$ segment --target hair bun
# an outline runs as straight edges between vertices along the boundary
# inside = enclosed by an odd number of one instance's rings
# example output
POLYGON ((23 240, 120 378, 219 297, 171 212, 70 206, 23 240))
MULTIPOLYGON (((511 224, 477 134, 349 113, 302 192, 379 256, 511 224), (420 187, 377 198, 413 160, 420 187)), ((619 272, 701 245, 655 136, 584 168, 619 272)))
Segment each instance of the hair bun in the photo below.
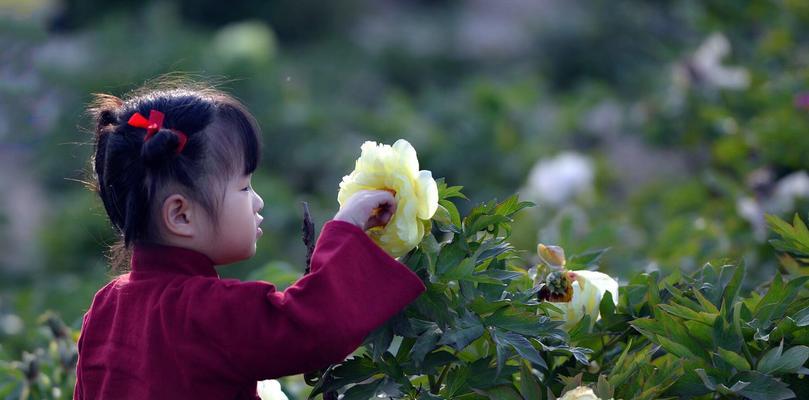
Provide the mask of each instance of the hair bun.
POLYGON ((164 164, 175 157, 180 141, 179 137, 169 129, 162 128, 143 144, 141 152, 142 157, 146 166, 151 167, 156 167, 164 164))

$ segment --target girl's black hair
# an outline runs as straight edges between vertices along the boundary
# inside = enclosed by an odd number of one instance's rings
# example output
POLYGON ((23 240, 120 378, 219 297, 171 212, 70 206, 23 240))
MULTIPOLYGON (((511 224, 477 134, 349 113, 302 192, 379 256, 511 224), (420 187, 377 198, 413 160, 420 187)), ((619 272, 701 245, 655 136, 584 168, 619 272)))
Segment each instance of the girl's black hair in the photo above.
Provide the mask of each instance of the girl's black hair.
POLYGON ((201 205, 214 222, 225 194, 224 185, 229 177, 239 174, 249 175, 256 170, 260 157, 260 131, 256 120, 238 100, 223 92, 203 84, 175 78, 162 78, 121 98, 106 94, 96 94, 88 109, 95 126, 95 150, 91 161, 93 173, 93 187, 100 196, 110 221, 123 240, 112 247, 113 266, 120 271, 125 270, 133 243, 158 241, 154 216, 170 190, 183 193, 201 205), (148 119, 151 109, 165 113, 162 128, 145 142, 146 129, 132 126, 127 123, 132 114, 139 113, 148 119), (181 152, 177 153, 179 138, 171 129, 181 131, 187 135, 187 142, 181 152))

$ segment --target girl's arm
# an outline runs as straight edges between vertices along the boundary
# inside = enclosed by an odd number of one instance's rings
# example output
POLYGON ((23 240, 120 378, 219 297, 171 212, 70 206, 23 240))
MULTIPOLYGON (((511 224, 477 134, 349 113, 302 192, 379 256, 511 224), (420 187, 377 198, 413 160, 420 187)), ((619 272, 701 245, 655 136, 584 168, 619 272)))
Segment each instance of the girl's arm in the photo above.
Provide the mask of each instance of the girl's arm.
POLYGON ((339 362, 360 346, 366 336, 418 297, 426 289, 421 279, 409 269, 383 251, 358 227, 346 222, 333 220, 325 224, 312 256, 310 273, 282 292, 277 291, 274 285, 263 281, 245 282, 234 280, 193 279, 183 291, 189 311, 191 335, 209 341, 209 348, 224 357, 223 372, 251 380, 261 380, 312 371, 339 362))

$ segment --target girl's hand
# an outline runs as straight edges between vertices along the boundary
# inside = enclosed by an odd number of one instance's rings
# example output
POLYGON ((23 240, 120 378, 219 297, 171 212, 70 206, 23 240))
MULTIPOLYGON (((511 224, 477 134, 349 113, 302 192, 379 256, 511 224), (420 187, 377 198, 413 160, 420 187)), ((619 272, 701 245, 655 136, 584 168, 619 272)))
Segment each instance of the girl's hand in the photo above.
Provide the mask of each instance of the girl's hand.
POLYGON ((352 195, 340 209, 332 220, 339 220, 351 223, 359 227, 364 230, 379 226, 384 226, 390 221, 396 210, 395 192, 391 190, 363 190, 352 195))

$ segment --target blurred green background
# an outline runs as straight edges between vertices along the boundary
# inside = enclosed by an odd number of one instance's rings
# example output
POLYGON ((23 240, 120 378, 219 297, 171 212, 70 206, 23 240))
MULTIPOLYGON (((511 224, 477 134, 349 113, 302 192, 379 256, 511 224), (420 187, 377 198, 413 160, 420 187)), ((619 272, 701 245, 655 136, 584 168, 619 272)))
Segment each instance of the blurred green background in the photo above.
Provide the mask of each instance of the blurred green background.
POLYGON ((515 224, 513 243, 525 252, 526 267, 535 262, 536 243, 560 244, 571 252, 610 246, 600 268, 622 278, 634 271, 692 271, 706 262, 727 259, 746 262, 752 285, 770 278, 779 267, 767 241, 764 213, 807 216, 809 204, 809 2, 799 0, 571 1, 567 0, 429 1, 242 1, 236 2, 202 1, 0 0, 0 359, 20 359, 23 350, 35 346, 44 332, 36 320, 46 310, 54 310, 73 329, 77 329, 93 295, 109 278, 104 251, 115 240, 99 200, 83 186, 92 147, 89 119, 82 112, 94 91, 120 95, 164 73, 182 73, 213 82, 241 99, 258 118, 264 133, 264 160, 254 178, 254 187, 265 199, 265 233, 252 260, 220 269, 220 276, 270 280, 284 287, 301 275, 306 252, 300 238, 302 200, 310 203, 318 228, 337 211, 336 193, 341 177, 349 173, 365 139, 388 143, 404 137, 417 149, 421 166, 452 185, 463 185, 471 201, 457 203, 462 213, 476 203, 517 193, 538 206, 522 212, 515 224))

